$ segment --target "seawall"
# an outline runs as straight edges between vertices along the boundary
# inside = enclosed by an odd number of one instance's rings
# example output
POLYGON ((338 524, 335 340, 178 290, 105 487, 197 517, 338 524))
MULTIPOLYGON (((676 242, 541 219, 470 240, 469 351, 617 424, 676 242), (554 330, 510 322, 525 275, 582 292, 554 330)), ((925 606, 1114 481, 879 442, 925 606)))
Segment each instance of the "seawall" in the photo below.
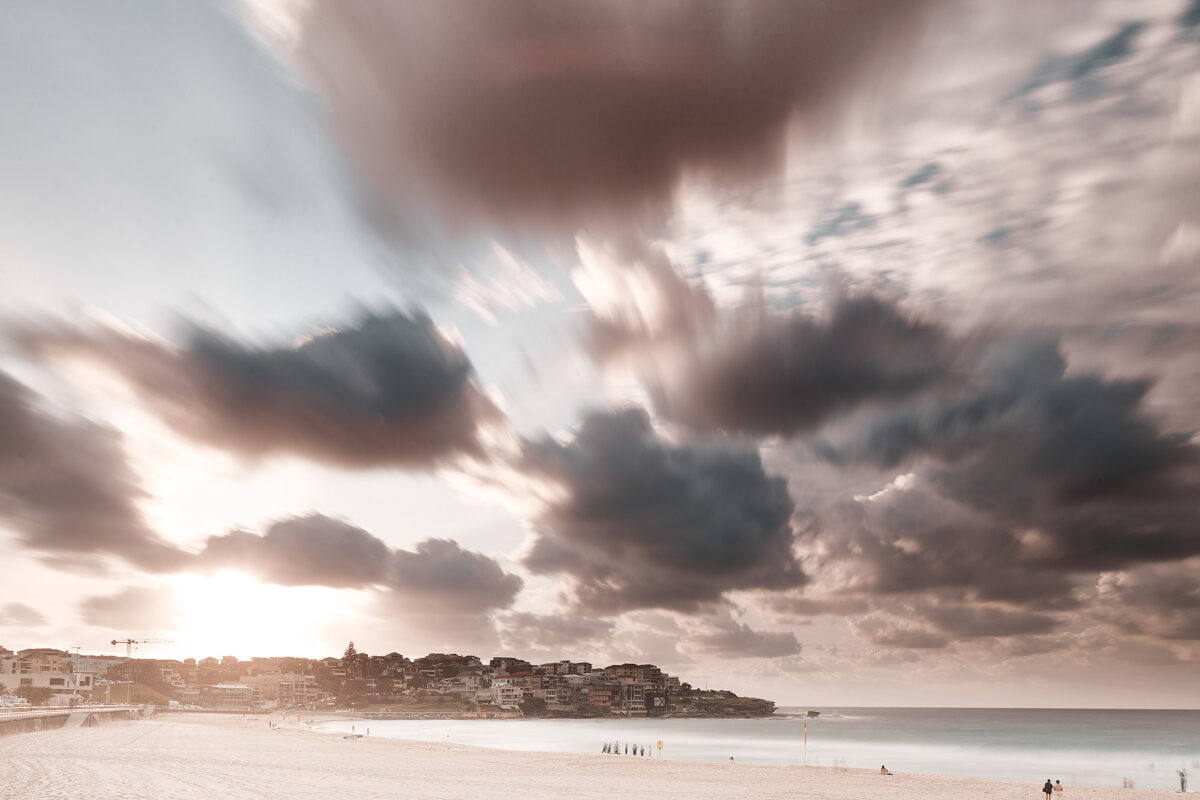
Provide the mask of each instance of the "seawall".
POLYGON ((156 712, 156 706, 140 705, 130 706, 90 706, 67 708, 36 709, 0 713, 0 735, 34 732, 67 727, 91 727, 118 721, 136 720, 153 716, 156 712))

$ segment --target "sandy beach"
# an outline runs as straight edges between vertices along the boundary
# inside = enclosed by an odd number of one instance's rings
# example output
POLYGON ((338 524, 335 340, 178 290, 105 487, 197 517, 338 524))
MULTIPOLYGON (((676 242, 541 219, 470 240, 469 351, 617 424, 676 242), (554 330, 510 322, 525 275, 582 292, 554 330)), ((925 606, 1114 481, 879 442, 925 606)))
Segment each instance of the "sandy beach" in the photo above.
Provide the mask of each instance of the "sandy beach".
MULTIPOLYGON (((10 800, 42 798, 103 800, 107 798, 243 798, 293 800, 300 798, 488 798, 492 800, 555 800, 572 797, 611 800, 654 798, 812 798, 816 800, 926 800, 932 797, 975 797, 1041 800, 1039 785, 953 777, 902 774, 886 777, 870 771, 822 767, 794 767, 709 764, 604 756, 499 751, 453 745, 374 738, 350 740, 290 724, 273 732, 264 718, 243 719, 236 715, 167 714, 152 720, 0 737, 0 797, 10 800)), ((1164 791, 1069 787, 1065 799, 1167 798, 1179 795, 1164 791)))

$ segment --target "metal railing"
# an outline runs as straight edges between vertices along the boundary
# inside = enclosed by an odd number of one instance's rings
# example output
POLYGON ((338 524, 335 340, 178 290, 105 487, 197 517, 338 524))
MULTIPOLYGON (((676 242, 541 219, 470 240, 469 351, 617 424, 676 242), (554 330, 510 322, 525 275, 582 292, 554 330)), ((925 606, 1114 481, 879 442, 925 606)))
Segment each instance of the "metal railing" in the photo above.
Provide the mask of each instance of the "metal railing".
POLYGON ((29 718, 56 716, 73 712, 84 711, 94 712, 99 711, 129 710, 143 708, 144 704, 123 704, 80 704, 69 706, 20 706, 4 707, 0 712, 0 721, 29 718))

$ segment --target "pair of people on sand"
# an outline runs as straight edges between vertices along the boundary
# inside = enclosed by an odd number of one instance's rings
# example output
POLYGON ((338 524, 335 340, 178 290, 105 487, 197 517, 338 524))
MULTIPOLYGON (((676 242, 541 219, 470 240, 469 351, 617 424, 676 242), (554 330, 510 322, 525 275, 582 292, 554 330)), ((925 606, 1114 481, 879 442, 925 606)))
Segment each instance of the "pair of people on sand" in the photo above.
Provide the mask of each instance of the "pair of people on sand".
POLYGON ((1063 796, 1064 788, 1059 780, 1055 780, 1053 785, 1048 777, 1042 789, 1042 790, 1048 800, 1049 800, 1053 797, 1061 798, 1063 796))

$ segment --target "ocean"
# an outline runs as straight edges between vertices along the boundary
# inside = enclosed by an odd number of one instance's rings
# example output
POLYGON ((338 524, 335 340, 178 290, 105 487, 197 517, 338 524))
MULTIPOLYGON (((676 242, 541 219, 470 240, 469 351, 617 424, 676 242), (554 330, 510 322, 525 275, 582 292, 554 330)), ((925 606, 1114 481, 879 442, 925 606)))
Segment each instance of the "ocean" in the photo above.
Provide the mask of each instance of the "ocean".
POLYGON ((782 708, 781 715, 768 719, 666 719, 522 720, 340 720, 321 724, 323 729, 381 736, 428 741, 443 741, 509 750, 599 753, 605 741, 646 747, 647 755, 684 760, 757 764, 804 764, 804 726, 807 722, 807 764, 875 769, 884 764, 892 771, 968 776, 1041 783, 1048 778, 1070 785, 1121 786, 1124 778, 1132 779, 1137 788, 1178 789, 1177 769, 1187 768, 1194 785, 1200 785, 1200 710, 1145 710, 880 708, 821 708, 822 717, 807 720, 782 714, 805 712, 800 708, 782 708), (655 745, 660 739, 665 744, 660 754, 655 745))

